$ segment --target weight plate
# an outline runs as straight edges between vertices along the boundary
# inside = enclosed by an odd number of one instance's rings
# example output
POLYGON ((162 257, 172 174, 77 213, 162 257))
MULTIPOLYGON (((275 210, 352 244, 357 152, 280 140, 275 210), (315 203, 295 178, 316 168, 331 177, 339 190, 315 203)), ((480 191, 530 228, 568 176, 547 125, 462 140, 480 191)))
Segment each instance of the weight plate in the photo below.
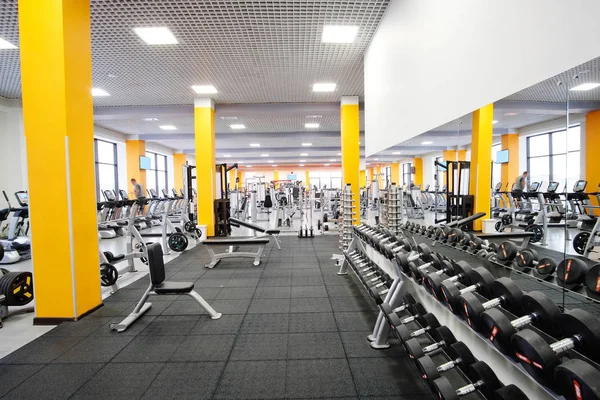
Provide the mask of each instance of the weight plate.
POLYGON ((118 272, 117 268, 113 265, 109 263, 101 263, 100 266, 100 270, 101 286, 107 287, 111 286, 117 282, 118 276, 118 272))
POLYGON ((595 368, 586 362, 578 359, 572 359, 556 367, 555 374, 556 383, 559 393, 563 394, 567 400, 597 399, 600 398, 600 372, 595 368))
POLYGON ((589 267, 585 262, 579 259, 575 258, 567 258, 560 262, 558 266, 556 275, 559 283, 570 285, 583 283, 589 267))
POLYGON ((186 231, 187 232, 191 233, 195 232, 196 228, 195 224, 191 221, 189 221, 184 224, 184 228, 186 231))
POLYGON ((600 264, 595 264, 590 268, 585 277, 585 283, 587 288, 591 291, 595 293, 600 293, 600 264))
POLYGON ((169 236, 168 243, 169 248, 173 250, 173 251, 180 252, 184 251, 188 246, 188 240, 186 236, 182 233, 173 233, 173 234, 169 236))
MULTIPOLYGON (((573 248, 578 254, 583 255, 584 255, 585 249, 587 245, 587 243, 590 237, 590 233, 588 232, 580 232, 580 233, 576 235, 573 239, 573 248)), ((594 249, 591 245, 590 250, 594 249)))
POLYGON ((536 224, 531 224, 526 227, 525 231, 528 232, 532 232, 535 234, 530 239, 531 244, 532 243, 536 243, 541 242, 544 236, 544 231, 542 227, 536 224))
POLYGON ((600 361, 600 320, 589 313, 580 309, 567 310, 560 316, 559 321, 561 328, 563 337, 571 337, 575 335, 579 335, 584 338, 578 349, 581 353, 595 361, 600 361))
POLYGON ((5 295, 5 305, 10 306, 22 306, 27 304, 32 301, 34 297, 33 290, 33 278, 31 272, 10 272, 0 277, 0 294, 5 295))
POLYGON ((553 259, 547 258, 543 258, 538 261, 538 265, 533 269, 534 276, 535 276, 541 279, 551 279, 552 275, 556 269, 556 263, 553 259))
POLYGON ((514 259, 517 255, 518 250, 517 246, 514 242, 510 241, 504 241, 499 245, 497 252, 497 258, 501 261, 510 261, 514 259))

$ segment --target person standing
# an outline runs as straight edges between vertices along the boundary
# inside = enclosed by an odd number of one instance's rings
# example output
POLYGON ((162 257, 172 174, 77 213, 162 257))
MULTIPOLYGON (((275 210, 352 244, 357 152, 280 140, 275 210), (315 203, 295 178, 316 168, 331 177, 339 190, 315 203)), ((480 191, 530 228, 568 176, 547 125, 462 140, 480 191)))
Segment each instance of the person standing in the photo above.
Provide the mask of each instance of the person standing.
POLYGON ((524 171, 522 175, 517 178, 514 185, 514 190, 517 191, 524 191, 527 185, 527 180, 528 172, 524 171))
POLYGON ((133 178, 132 177, 131 182, 134 187, 134 194, 137 199, 144 198, 145 196, 144 189, 142 185, 138 183, 137 182, 135 178, 133 178))

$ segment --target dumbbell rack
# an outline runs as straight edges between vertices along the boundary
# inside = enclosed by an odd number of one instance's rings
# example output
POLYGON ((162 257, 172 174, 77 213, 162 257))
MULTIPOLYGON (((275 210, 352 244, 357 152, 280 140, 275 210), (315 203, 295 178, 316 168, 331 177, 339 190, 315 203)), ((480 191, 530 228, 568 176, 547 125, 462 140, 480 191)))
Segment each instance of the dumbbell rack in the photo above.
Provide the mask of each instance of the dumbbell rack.
MULTIPOLYGON (((369 244, 353 234, 350 250, 357 248, 363 249, 369 260, 395 279, 385 300, 393 309, 401 304, 401 299, 405 294, 410 293, 431 313, 439 320, 440 324, 445 325, 451 330, 458 339, 464 342, 478 359, 486 362, 496 373, 499 379, 506 384, 511 383, 516 385, 531 399, 562 399, 562 397, 536 382, 525 370, 522 366, 500 352, 478 333, 470 328, 466 322, 456 316, 445 306, 428 293, 424 287, 416 283, 399 269, 395 262, 385 257, 369 244)), ((375 348, 383 348, 388 347, 387 340, 390 328, 380 311, 372 336, 368 337, 372 342, 371 346, 375 348)))
POLYGON ((353 193, 351 189, 351 184, 346 184, 343 190, 341 198, 342 210, 340 217, 341 221, 339 225, 339 248, 344 252, 348 250, 352 237, 352 223, 354 219, 355 211, 353 193))
POLYGON ((387 226, 390 231, 396 235, 400 233, 400 223, 402 219, 402 204, 401 191, 399 187, 393 182, 389 187, 388 191, 387 206, 387 226))
POLYGON ((380 208, 381 212, 380 219, 380 224, 385 227, 389 227, 389 215, 388 211, 389 197, 389 191, 387 190, 381 190, 380 193, 380 208))

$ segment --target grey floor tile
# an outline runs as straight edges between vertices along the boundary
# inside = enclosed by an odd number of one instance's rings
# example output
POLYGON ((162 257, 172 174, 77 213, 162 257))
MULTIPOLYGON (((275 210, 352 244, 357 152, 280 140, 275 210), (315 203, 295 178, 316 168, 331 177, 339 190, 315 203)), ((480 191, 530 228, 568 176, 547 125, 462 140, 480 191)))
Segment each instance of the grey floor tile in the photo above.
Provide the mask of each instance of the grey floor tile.
MULTIPOLYGON (((140 300, 146 289, 132 289, 125 287, 127 288, 122 288, 102 301, 106 303, 109 302, 119 302, 130 301, 132 302, 140 300)), ((149 284, 148 280, 146 284, 149 284)))
MULTIPOLYGON (((194 290, 202 297, 206 300, 212 300, 218 297, 218 296, 223 289, 219 288, 211 288, 199 287, 195 287, 194 290)), ((190 297, 186 296, 182 296, 182 298, 186 299, 191 299, 190 297)))
POLYGON ((261 287, 257 287, 254 296, 255 299, 289 299, 291 296, 291 286, 269 287, 263 286, 261 287))
POLYGON ((352 296, 356 297, 363 296, 363 293, 366 293, 365 290, 360 287, 352 285, 340 285, 338 286, 327 286, 327 292, 330 297, 347 297, 352 296))
POLYGON ((163 368, 144 394, 143 399, 179 400, 182 399, 210 399, 217 387, 218 382, 225 365, 225 362, 187 362, 183 363, 167 363, 163 368))
POLYGON ((290 333, 288 340, 288 359, 308 359, 331 358, 346 358, 339 333, 335 332, 322 332, 320 333, 290 333))
POLYGON ((88 336, 111 320, 111 317, 95 317, 89 316, 75 322, 64 322, 45 334, 44 337, 65 336, 88 336))
POLYGON ((273 270, 265 270, 262 275, 263 280, 264 279, 275 278, 287 278, 292 277, 293 271, 292 269, 286 269, 278 270, 280 269, 275 269, 273 270))
POLYGON ((66 336, 64 337, 41 337, 29 343, 10 354, 0 360, 0 364, 46 364, 51 362, 69 350, 85 338, 76 336, 66 336))
POLYGON ((198 279, 195 283, 195 287, 200 288, 222 288, 227 283, 228 279, 207 279, 203 277, 203 278, 198 279))
POLYGON ((84 339, 62 355, 53 361, 56 363, 105 363, 109 361, 125 347, 133 338, 132 336, 91 336, 84 339))
POLYGON ((227 364, 222 378, 214 398, 217 399, 262 399, 275 398, 282 399, 285 395, 286 361, 232 361, 227 364))
POLYGON ((322 277, 320 276, 293 276, 292 279, 292 286, 324 286, 324 281, 322 277))
POLYGON ((284 313, 286 314, 247 314, 244 319, 240 332, 243 333, 287 333, 289 324, 290 314, 284 313))
MULTIPOLYGON (((155 316, 159 315, 163 312, 174 302, 173 300, 165 301, 154 301, 154 298, 150 299, 151 307, 145 314, 145 316, 155 316)), ((126 316, 133 312, 136 304, 132 304, 132 305, 121 312, 119 316, 126 316)))
POLYGON ((160 363, 148 363, 111 363, 107 364, 90 380, 76 392, 72 399, 120 399, 127 400, 141 397, 162 368, 164 364, 160 363))
POLYGON ((365 311, 372 310, 375 312, 376 306, 369 300, 363 297, 334 297, 330 299, 331 305, 334 311, 337 312, 365 311))
POLYGON ((335 312, 334 315, 340 331, 353 331, 372 332, 374 328, 377 318, 377 314, 370 311, 360 311, 356 312, 335 312))
POLYGON ((141 335, 134 338, 111 362, 167 362, 172 355, 179 346, 183 340, 185 336, 146 336, 141 335))
MULTIPOLYGON (((13 389, 43 368, 43 365, 0 365, 0 397, 8 393, 13 389)), ((18 398, 17 392, 14 398, 18 398)))
POLYGON ((146 328, 139 334, 144 335, 151 335, 155 336, 170 335, 187 335, 199 320, 200 316, 158 316, 148 324, 146 328))
POLYGON ((230 287, 228 288, 236 287, 240 288, 245 287, 257 287, 259 280, 260 282, 260 278, 256 277, 258 278, 233 278, 229 279, 225 285, 225 287, 230 287))
POLYGON ((15 388, 12 392, 7 395, 7 398, 22 399, 46 399, 50 400, 67 399, 72 395, 86 382, 104 366, 104 364, 49 364, 30 378, 15 388))
POLYGON ((328 297, 327 291, 325 286, 293 286, 291 292, 291 298, 317 298, 328 297))
POLYGON ((221 316, 221 318, 214 320, 207 315, 199 317, 200 319, 190 332, 189 335, 218 334, 236 334, 240 329, 242 322, 244 319, 244 315, 240 314, 227 314, 221 316))
POLYGON ((149 315, 144 315, 137 320, 128 329, 123 332, 116 332, 110 328, 111 324, 121 322, 125 317, 123 316, 119 317, 115 317, 105 325, 99 329, 93 332, 91 336, 136 336, 146 328, 152 320, 153 321, 157 316, 149 315))
POLYGON ((293 269, 292 272, 292 276, 293 278, 300 277, 322 277, 322 273, 320 269, 318 268, 308 268, 304 269, 293 269))
POLYGON ((250 299, 233 299, 229 300, 221 299, 217 299, 210 302, 211 306, 219 313, 226 314, 245 314, 247 311, 251 301, 250 299))
POLYGON ((240 299, 251 299, 254 295, 256 288, 254 287, 246 287, 232 288, 226 287, 221 289, 219 293, 216 297, 216 299, 235 299, 233 300, 240 299))
POLYGON ((401 345, 397 342, 391 343, 391 347, 387 349, 373 349, 370 345, 370 343, 367 339, 367 332, 340 332, 340 334, 347 358, 360 358, 383 357, 405 357, 406 354, 401 345))
POLYGON ((120 315, 121 312, 134 304, 135 303, 130 301, 118 302, 109 302, 105 303, 102 307, 93 313, 88 316, 90 317, 107 317, 120 315))
POLYGON ((287 334, 240 334, 237 338, 233 349, 231 353, 231 360, 285 360, 287 357, 287 334))
POLYGON ((291 398, 309 398, 313 397, 330 398, 356 395, 352 376, 346 359, 328 359, 324 360, 290 360, 287 364, 286 393, 286 397, 291 398))
POLYGON ((207 313, 200 305, 199 303, 194 300, 180 300, 172 302, 160 315, 198 315, 207 313))
POLYGON ((187 336, 173 354, 170 360, 171 362, 186 361, 194 362, 201 361, 225 361, 229 356, 235 339, 235 335, 197 335, 193 336, 187 336))
POLYGON ((312 332, 334 332, 338 330, 333 313, 294 313, 290 315, 289 332, 299 333, 312 332))
POLYGON ((331 313, 332 309, 328 298, 292 298, 290 304, 290 313, 320 313, 322 312, 331 313))
POLYGON ((290 310, 290 299, 253 299, 248 310, 248 314, 255 314, 278 313, 288 313, 290 310))
POLYGON ((382 358, 367 358, 349 359, 349 362, 356 386, 360 396, 394 396, 421 395, 428 394, 429 391, 415 370, 406 357, 399 358, 393 357, 386 357, 382 358))
POLYGON ((265 278, 261 278, 258 285, 259 287, 262 286, 274 287, 275 286, 291 286, 292 284, 292 278, 291 276, 289 277, 265 278))

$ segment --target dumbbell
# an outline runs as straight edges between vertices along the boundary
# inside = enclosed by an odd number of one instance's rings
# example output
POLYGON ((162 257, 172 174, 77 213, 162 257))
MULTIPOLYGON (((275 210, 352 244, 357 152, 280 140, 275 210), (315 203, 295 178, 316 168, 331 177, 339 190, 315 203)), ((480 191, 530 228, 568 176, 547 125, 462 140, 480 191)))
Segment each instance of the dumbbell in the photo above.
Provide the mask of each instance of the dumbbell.
POLYGON ((482 322, 481 315, 487 310, 500 306, 516 315, 522 315, 522 304, 523 292, 510 278, 502 277, 492 282, 491 291, 492 298, 482 303, 472 292, 459 296, 458 302, 462 305, 459 308, 461 317, 476 331, 481 331, 484 326, 482 322))
POLYGON ((395 313, 387 314, 387 319, 390 325, 395 328, 402 325, 415 321, 426 314, 427 314, 427 311, 422 304, 417 302, 418 303, 410 304, 404 309, 412 315, 407 317, 401 318, 395 313))
POLYGON ((484 297, 490 298, 490 289, 495 279, 491 273, 481 266, 473 269, 469 277, 471 284, 463 289, 459 289, 456 281, 447 280, 440 285, 441 290, 443 294, 442 300, 454 314, 459 312, 459 305, 457 301, 460 295, 476 291, 484 297))
POLYGON ((553 259, 546 257, 539 259, 539 256, 536 250, 530 249, 523 249, 520 253, 516 259, 516 269, 523 272, 527 272, 538 265, 542 265, 542 271, 547 273, 548 270, 551 269, 551 274, 556 268, 556 263, 553 259))
POLYGON ((554 373, 556 383, 557 391, 563 395, 568 400, 597 399, 600 398, 600 372, 587 362, 577 359, 572 359, 556 367, 554 373))
POLYGON ((568 351, 575 348, 584 355, 595 361, 600 360, 600 321, 587 312, 579 309, 566 311, 560 315, 558 322, 561 328, 563 339, 551 344, 549 343, 537 333, 529 329, 522 330, 512 336, 511 344, 520 363, 535 380, 547 386, 551 386, 555 383, 553 371, 561 362, 562 356, 568 351))
POLYGON ((446 226, 443 226, 438 229, 438 233, 436 238, 440 241, 445 242, 446 242, 448 237, 450 234, 452 229, 446 226))
POLYGON ((485 398, 491 398, 494 391, 502 387, 501 383, 491 368, 484 361, 478 361, 469 366, 467 376, 472 383, 457 389, 453 388, 449 380, 444 376, 433 381, 432 385, 440 400, 456 400, 464 396, 479 390, 485 398))
POLYGON ((550 298, 541 292, 537 291, 532 291, 523 295, 522 302, 523 311, 526 315, 511 321, 504 312, 498 309, 491 309, 484 312, 481 317, 483 327, 482 332, 498 350, 507 355, 515 355, 511 345, 511 337, 520 330, 530 325, 534 326, 553 337, 560 337, 560 328, 557 322, 561 314, 560 310, 550 298))
POLYGON ((414 278, 412 279, 418 280, 420 276, 420 271, 432 267, 439 269, 441 264, 440 260, 435 254, 431 254, 428 256, 430 260, 419 265, 417 265, 418 260, 412 261, 408 263, 408 274, 414 278))
POLYGON ((469 243, 469 249, 472 253, 476 253, 480 250, 485 250, 491 252, 496 253, 498 246, 494 243, 490 243, 487 241, 485 241, 477 236, 473 235, 470 240, 469 243))
POLYGON ((454 246, 457 243, 461 240, 464 234, 462 230, 458 228, 452 228, 447 236, 447 243, 454 246))
POLYGON ((456 243, 456 247, 464 250, 468 249, 469 244, 472 236, 469 233, 463 232, 463 234, 459 241, 456 243))
POLYGON ((513 384, 509 384, 498 389, 494 391, 493 396, 493 400, 529 400, 529 399, 522 390, 513 384))
POLYGON ((453 344, 446 349, 446 353, 450 357, 450 361, 440 365, 436 366, 430 356, 426 355, 420 358, 416 362, 417 366, 423 377, 431 385, 435 379, 441 378, 441 373, 457 367, 465 373, 468 371, 468 367, 477 361, 477 360, 469 349, 467 345, 460 341, 453 344))
POLYGON ((566 258, 559 263, 556 271, 557 283, 563 286, 576 286, 584 283, 586 275, 589 269, 588 265, 582 260, 575 258, 566 258))
POLYGON ((470 284, 470 276, 473 268, 466 262, 462 260, 452 264, 452 274, 445 273, 441 270, 435 271, 427 275, 425 279, 425 286, 430 293, 439 301, 443 301, 443 293, 441 290, 442 283, 447 282, 459 282, 466 286, 470 284), (446 276, 448 275, 453 275, 450 277, 446 276))
POLYGON ((433 351, 444 348, 456 343, 456 339, 450 330, 450 329, 445 326, 440 326, 440 327, 432 331, 431 335, 434 340, 434 343, 424 347, 415 339, 410 339, 404 342, 404 346, 410 358, 416 360, 433 351))
POLYGON ((428 226, 425 235, 430 238, 435 234, 435 230, 436 230, 435 226, 432 225, 428 226))
POLYGON ((415 299, 412 294, 408 293, 402 297, 402 304, 396 308, 392 308, 389 303, 385 302, 379 305, 380 310, 386 317, 390 315, 405 311, 409 305, 417 303, 415 299))
POLYGON ((599 263, 592 266, 588 271, 585 277, 585 284, 588 290, 592 291, 594 293, 600 293, 600 263, 599 263))
POLYGON ((395 326, 396 335, 401 341, 403 343, 412 338, 418 337, 432 330, 434 330, 440 327, 439 321, 437 319, 433 314, 427 313, 420 317, 416 320, 421 326, 421 328, 413 331, 411 331, 404 325, 395 326))
POLYGON ((431 271, 430 266, 425 266, 425 264, 418 266, 416 271, 414 271, 414 278, 419 284, 424 285, 427 277, 430 273, 438 274, 438 276, 445 274, 449 276, 454 275, 454 267, 451 261, 440 259, 439 265, 434 268, 438 269, 431 271))
POLYGON ((498 247, 496 252, 497 256, 497 260, 504 262, 512 261, 520 254, 519 250, 517 246, 514 242, 510 241, 503 241, 498 247))
POLYGON ((425 244, 421 243, 417 247, 416 251, 414 250, 409 253, 399 252, 395 254, 395 260, 405 273, 408 273, 409 263, 416 260, 420 258, 425 261, 429 261, 429 257, 432 253, 429 247, 425 244))

